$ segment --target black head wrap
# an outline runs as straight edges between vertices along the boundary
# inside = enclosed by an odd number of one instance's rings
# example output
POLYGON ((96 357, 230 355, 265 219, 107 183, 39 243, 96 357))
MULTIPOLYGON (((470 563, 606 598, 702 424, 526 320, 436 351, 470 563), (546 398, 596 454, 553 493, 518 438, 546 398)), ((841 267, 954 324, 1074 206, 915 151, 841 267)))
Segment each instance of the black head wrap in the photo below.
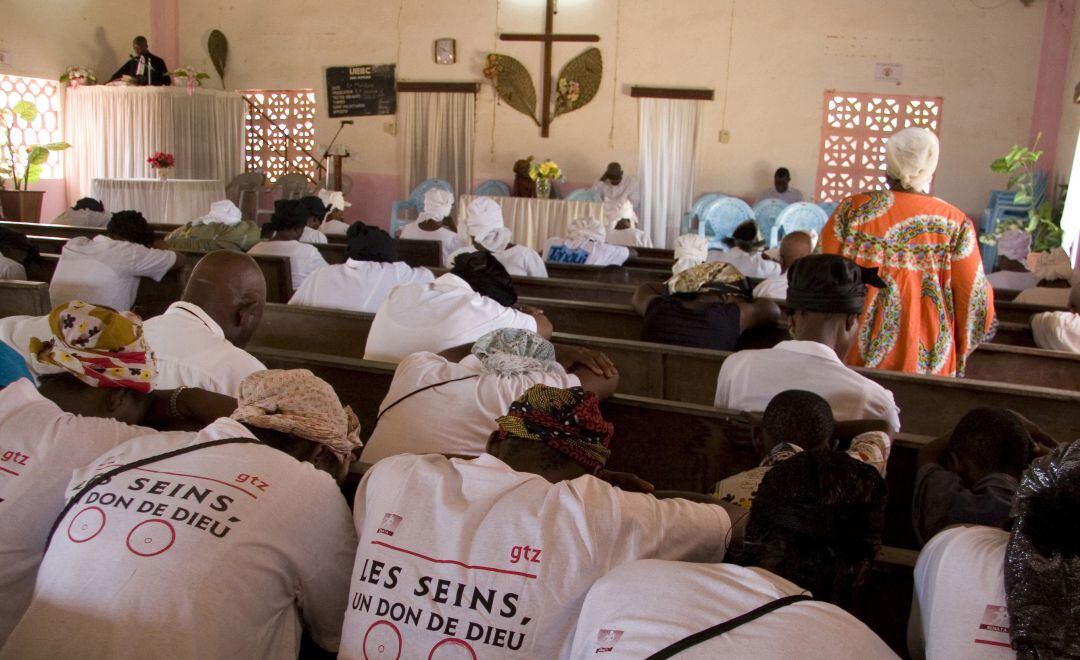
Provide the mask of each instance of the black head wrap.
POLYGON ((274 211, 269 224, 274 231, 301 229, 307 225, 309 211, 306 205, 300 200, 277 200, 274 207, 274 211))
POLYGON ((72 208, 72 210, 81 210, 86 209, 98 212, 105 212, 104 204, 100 201, 92 198, 85 197, 78 200, 72 208))
POLYGON ((152 245, 154 241, 153 231, 144 217, 140 212, 132 210, 126 210, 113 213, 106 227, 106 233, 117 236, 124 240, 148 247, 152 245))
POLYGON ((504 267, 491 253, 484 251, 476 251, 459 254, 454 260, 451 273, 465 280, 474 291, 507 307, 514 305, 517 301, 517 295, 510 276, 504 267))
POLYGON ((4 227, 0 227, 0 253, 15 255, 22 253, 22 257, 21 262, 24 267, 29 266, 40 259, 40 252, 29 240, 24 234, 4 227))
POLYGON ((349 228, 346 233, 347 240, 346 257, 357 261, 392 262, 397 261, 397 250, 396 241, 385 231, 379 228, 367 225, 357 220, 349 228))
POLYGON ((858 314, 862 312, 867 292, 867 285, 886 289, 886 284, 877 274, 877 269, 864 269, 849 259, 835 254, 822 254, 803 257, 794 262, 787 272, 788 286, 786 306, 789 311, 800 311, 843 314, 858 314))
POLYGON ((724 238, 722 242, 729 247, 733 247, 737 246, 747 251, 760 248, 764 246, 765 242, 755 221, 751 219, 745 221, 736 227, 731 237, 724 238))
POLYGON ((305 196, 299 200, 307 209, 310 216, 317 217, 321 222, 325 217, 328 209, 320 198, 316 196, 305 196))

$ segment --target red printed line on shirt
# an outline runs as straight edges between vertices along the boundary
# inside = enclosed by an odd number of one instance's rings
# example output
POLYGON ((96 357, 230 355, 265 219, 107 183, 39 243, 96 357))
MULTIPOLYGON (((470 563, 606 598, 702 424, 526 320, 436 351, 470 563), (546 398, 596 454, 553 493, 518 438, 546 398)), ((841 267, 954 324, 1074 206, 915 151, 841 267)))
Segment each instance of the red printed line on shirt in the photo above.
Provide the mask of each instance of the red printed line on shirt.
POLYGON ((0 466, 0 471, 3 471, 11 474, 16 476, 20 476, 20 473, 14 471, 4 467, 0 466))
POLYGON ((1011 648, 1011 644, 995 641, 979 639, 975 639, 974 642, 979 644, 983 644, 996 646, 1008 648, 1011 648))
POLYGON ((530 579, 536 579, 537 575, 492 567, 476 565, 471 565, 455 560, 434 558, 412 551, 403 548, 397 547, 381 541, 375 540, 370 543, 406 554, 434 563, 449 564, 457 565, 472 570, 481 570, 523 577, 530 579))
POLYGON ((246 494, 254 499, 259 499, 256 495, 234 484, 214 478, 191 474, 155 470, 142 467, 133 469, 140 471, 151 472, 151 473, 193 478, 206 480, 214 482, 233 488, 246 494))

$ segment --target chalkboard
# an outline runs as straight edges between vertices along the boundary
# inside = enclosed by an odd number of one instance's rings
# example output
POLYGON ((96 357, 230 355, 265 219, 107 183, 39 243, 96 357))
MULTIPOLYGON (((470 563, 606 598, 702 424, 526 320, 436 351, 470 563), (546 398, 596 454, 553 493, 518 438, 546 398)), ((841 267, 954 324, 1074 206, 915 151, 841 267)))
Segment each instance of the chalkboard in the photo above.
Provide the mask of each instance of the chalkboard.
POLYGON ((334 67, 328 67, 326 71, 329 117, 381 115, 391 115, 396 114, 395 64, 334 67))

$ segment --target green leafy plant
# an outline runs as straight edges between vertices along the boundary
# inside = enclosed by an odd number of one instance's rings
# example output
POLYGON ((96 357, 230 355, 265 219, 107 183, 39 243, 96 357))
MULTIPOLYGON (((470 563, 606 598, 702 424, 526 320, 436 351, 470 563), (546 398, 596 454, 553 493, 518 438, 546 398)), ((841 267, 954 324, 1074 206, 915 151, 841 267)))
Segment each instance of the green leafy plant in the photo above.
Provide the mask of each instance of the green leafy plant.
POLYGON ((1046 252, 1060 246, 1063 234, 1060 224, 1063 209, 1064 195, 1059 196, 1057 203, 1049 199, 1034 207, 1034 188, 1036 177, 1036 166, 1044 151, 1036 150, 1041 137, 1040 132, 1031 148, 1015 145, 1003 156, 994 160, 990 167, 993 172, 1008 175, 1007 189, 1014 192, 1013 204, 1017 206, 1030 206, 1027 219, 1013 218, 999 222, 993 234, 980 237, 980 241, 985 244, 994 245, 1003 233, 1010 230, 1024 230, 1032 235, 1032 251, 1037 252, 1046 252))
POLYGON ((71 146, 65 142, 26 145, 20 149, 15 146, 12 140, 12 132, 21 120, 28 130, 38 114, 37 107, 30 101, 20 101, 9 108, 0 108, 0 131, 3 131, 3 141, 0 145, 0 189, 7 179, 11 179, 15 190, 27 190, 29 186, 39 180, 43 165, 47 162, 51 152, 63 151, 71 146))

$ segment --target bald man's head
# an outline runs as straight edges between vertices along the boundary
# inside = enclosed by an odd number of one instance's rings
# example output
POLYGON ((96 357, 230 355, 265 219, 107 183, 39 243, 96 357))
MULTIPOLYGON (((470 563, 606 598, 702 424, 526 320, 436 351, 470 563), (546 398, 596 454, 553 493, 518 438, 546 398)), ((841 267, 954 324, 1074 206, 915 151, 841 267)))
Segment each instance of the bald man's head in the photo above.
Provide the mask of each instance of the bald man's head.
POLYGON ((786 235, 782 240, 779 248, 781 265, 784 273, 797 260, 811 254, 813 250, 813 243, 812 238, 808 233, 801 231, 797 231, 786 235))
POLYGON ((252 337, 261 319, 266 300, 266 283, 258 264, 249 256, 240 252, 220 250, 206 255, 194 266, 181 300, 198 306, 220 325, 226 339, 238 347, 244 347, 252 337))

